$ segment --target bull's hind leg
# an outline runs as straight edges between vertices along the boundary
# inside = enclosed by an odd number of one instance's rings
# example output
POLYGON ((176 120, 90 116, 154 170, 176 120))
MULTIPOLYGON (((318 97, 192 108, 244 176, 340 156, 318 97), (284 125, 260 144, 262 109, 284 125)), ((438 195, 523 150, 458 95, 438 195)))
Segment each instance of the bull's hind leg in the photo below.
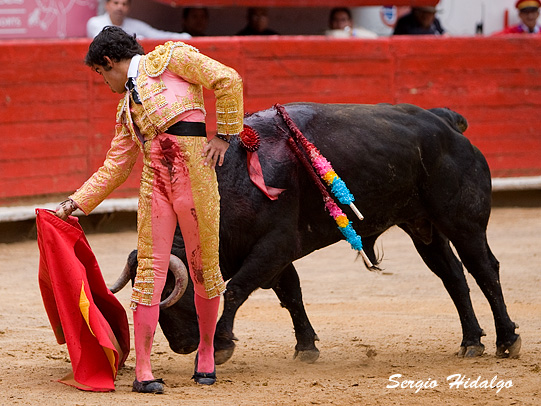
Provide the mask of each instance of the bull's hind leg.
POLYGON ((505 303, 500 283, 499 272, 499 263, 492 253, 488 244, 485 231, 482 231, 453 243, 461 259, 468 270, 474 278, 487 299, 490 305, 494 318, 496 332, 497 336, 496 345, 497 346, 496 355, 502 357, 508 357, 517 358, 520 352, 521 342, 520 336, 515 333, 516 324, 509 317, 505 303))
POLYGON ((284 270, 277 284, 273 289, 280 301, 282 306, 288 310, 291 316, 294 328, 297 343, 295 347, 295 357, 306 363, 314 363, 319 357, 319 351, 315 345, 315 341, 319 340, 307 316, 303 301, 299 278, 296 270, 293 264, 289 264, 284 270))
POLYGON ((447 239, 429 224, 424 224, 431 229, 425 231, 422 237, 417 227, 414 232, 412 227, 405 225, 400 225, 411 237, 417 250, 425 263, 442 281, 457 309, 461 323, 463 337, 458 354, 461 357, 471 357, 483 355, 484 346, 481 342, 481 337, 485 335, 479 324, 474 312, 466 279, 460 262, 452 251, 447 239))

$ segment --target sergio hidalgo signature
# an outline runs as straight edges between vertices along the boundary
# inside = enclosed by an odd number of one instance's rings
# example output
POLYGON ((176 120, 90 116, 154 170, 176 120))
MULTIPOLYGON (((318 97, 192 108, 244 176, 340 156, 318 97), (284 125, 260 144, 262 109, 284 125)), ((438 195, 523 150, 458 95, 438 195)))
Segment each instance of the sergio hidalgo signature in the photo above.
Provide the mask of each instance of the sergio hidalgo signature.
MULTIPOLYGON (((454 374, 447 376, 446 381, 451 389, 496 389, 496 393, 498 393, 504 388, 511 388, 513 385, 512 380, 508 380, 498 379, 497 375, 490 379, 485 379, 479 376, 475 379, 472 379, 461 374, 454 374)), ((399 381, 402 376, 401 374, 394 374, 389 377, 389 383, 385 388, 415 389, 415 393, 417 393, 422 389, 430 389, 438 387, 439 385, 438 381, 430 378, 426 380, 421 380, 415 381, 406 379, 399 381)))

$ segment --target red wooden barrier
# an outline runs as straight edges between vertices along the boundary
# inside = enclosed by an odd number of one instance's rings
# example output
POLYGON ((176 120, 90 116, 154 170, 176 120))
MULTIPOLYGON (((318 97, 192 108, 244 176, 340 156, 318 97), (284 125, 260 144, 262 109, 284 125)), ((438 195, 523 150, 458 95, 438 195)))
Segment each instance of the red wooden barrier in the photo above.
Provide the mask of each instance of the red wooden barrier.
MULTIPOLYGON (((306 37, 245 38, 235 37, 198 38, 189 41, 204 53, 237 69, 245 81, 245 111, 251 112, 267 108, 278 102, 307 101, 335 103, 412 103, 425 107, 450 107, 468 118, 470 126, 465 135, 482 150, 489 162, 494 177, 541 176, 541 117, 540 113, 541 39, 520 37, 468 38, 400 37, 365 40, 306 37)), ((112 136, 118 95, 112 94, 101 78, 83 64, 89 40, 83 39, 66 41, 0 41, 0 133, 3 137, 0 152, 0 206, 22 203, 36 197, 44 199, 69 194, 93 173, 102 162, 112 136)), ((132 175, 113 197, 136 196, 140 163, 132 175)), ((214 128, 213 97, 207 92, 208 121, 210 129, 214 128)), ((146 41, 143 46, 149 51, 157 42, 146 41)))

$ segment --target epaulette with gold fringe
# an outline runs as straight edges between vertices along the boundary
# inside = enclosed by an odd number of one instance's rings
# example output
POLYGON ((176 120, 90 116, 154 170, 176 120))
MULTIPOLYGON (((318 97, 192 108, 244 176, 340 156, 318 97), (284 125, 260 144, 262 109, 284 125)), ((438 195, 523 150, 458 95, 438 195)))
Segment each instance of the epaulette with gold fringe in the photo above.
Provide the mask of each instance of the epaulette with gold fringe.
POLYGON ((162 74, 168 66, 172 56, 173 50, 178 47, 186 47, 195 52, 200 52, 197 48, 182 42, 177 42, 169 41, 164 44, 158 46, 152 51, 147 54, 144 61, 144 68, 147 75, 151 77, 156 77, 162 74))

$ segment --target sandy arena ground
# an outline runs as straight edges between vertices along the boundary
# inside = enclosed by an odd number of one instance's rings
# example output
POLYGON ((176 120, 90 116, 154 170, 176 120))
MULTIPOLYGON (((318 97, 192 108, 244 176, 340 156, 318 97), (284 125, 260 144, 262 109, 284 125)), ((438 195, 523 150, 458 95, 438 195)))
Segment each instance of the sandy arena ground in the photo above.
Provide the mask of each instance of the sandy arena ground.
MULTIPOLYGON (((54 382, 72 370, 66 347, 57 344, 45 313, 37 283, 38 249, 35 241, 0 245, 0 405, 86 405, 445 405, 538 405, 541 392, 541 208, 498 208, 493 211, 488 233, 492 249, 501 264, 501 278, 509 313, 520 328, 523 344, 520 359, 499 359, 495 357, 495 332, 490 307, 472 278, 468 276, 474 307, 485 333, 486 354, 476 359, 459 359, 455 357, 461 338, 461 330, 456 310, 438 278, 423 264, 406 235, 397 228, 389 230, 378 243, 384 251, 383 274, 370 273, 364 269, 347 243, 340 243, 312 254, 296 263, 301 279, 307 312, 319 336, 320 359, 310 366, 293 359, 295 341, 291 322, 286 310, 281 308, 272 291, 256 291, 240 310, 236 319, 235 334, 239 339, 233 359, 217 368, 218 382, 212 387, 198 387, 191 380, 194 354, 178 355, 171 351, 162 333, 158 331, 152 358, 156 376, 163 378, 167 384, 165 395, 143 395, 130 392, 134 374, 134 350, 117 378, 117 391, 110 393, 88 393, 54 382), (501 389, 451 387, 447 378, 458 373, 471 381, 479 378, 508 386, 501 389), (427 389, 395 388, 390 376, 401 374, 397 381, 409 380, 438 386, 427 389)), ((112 234, 91 234, 88 238, 108 283, 114 281, 128 254, 137 245, 135 232, 123 232, 112 234)), ((117 295, 127 310, 129 294, 128 288, 117 295)))

